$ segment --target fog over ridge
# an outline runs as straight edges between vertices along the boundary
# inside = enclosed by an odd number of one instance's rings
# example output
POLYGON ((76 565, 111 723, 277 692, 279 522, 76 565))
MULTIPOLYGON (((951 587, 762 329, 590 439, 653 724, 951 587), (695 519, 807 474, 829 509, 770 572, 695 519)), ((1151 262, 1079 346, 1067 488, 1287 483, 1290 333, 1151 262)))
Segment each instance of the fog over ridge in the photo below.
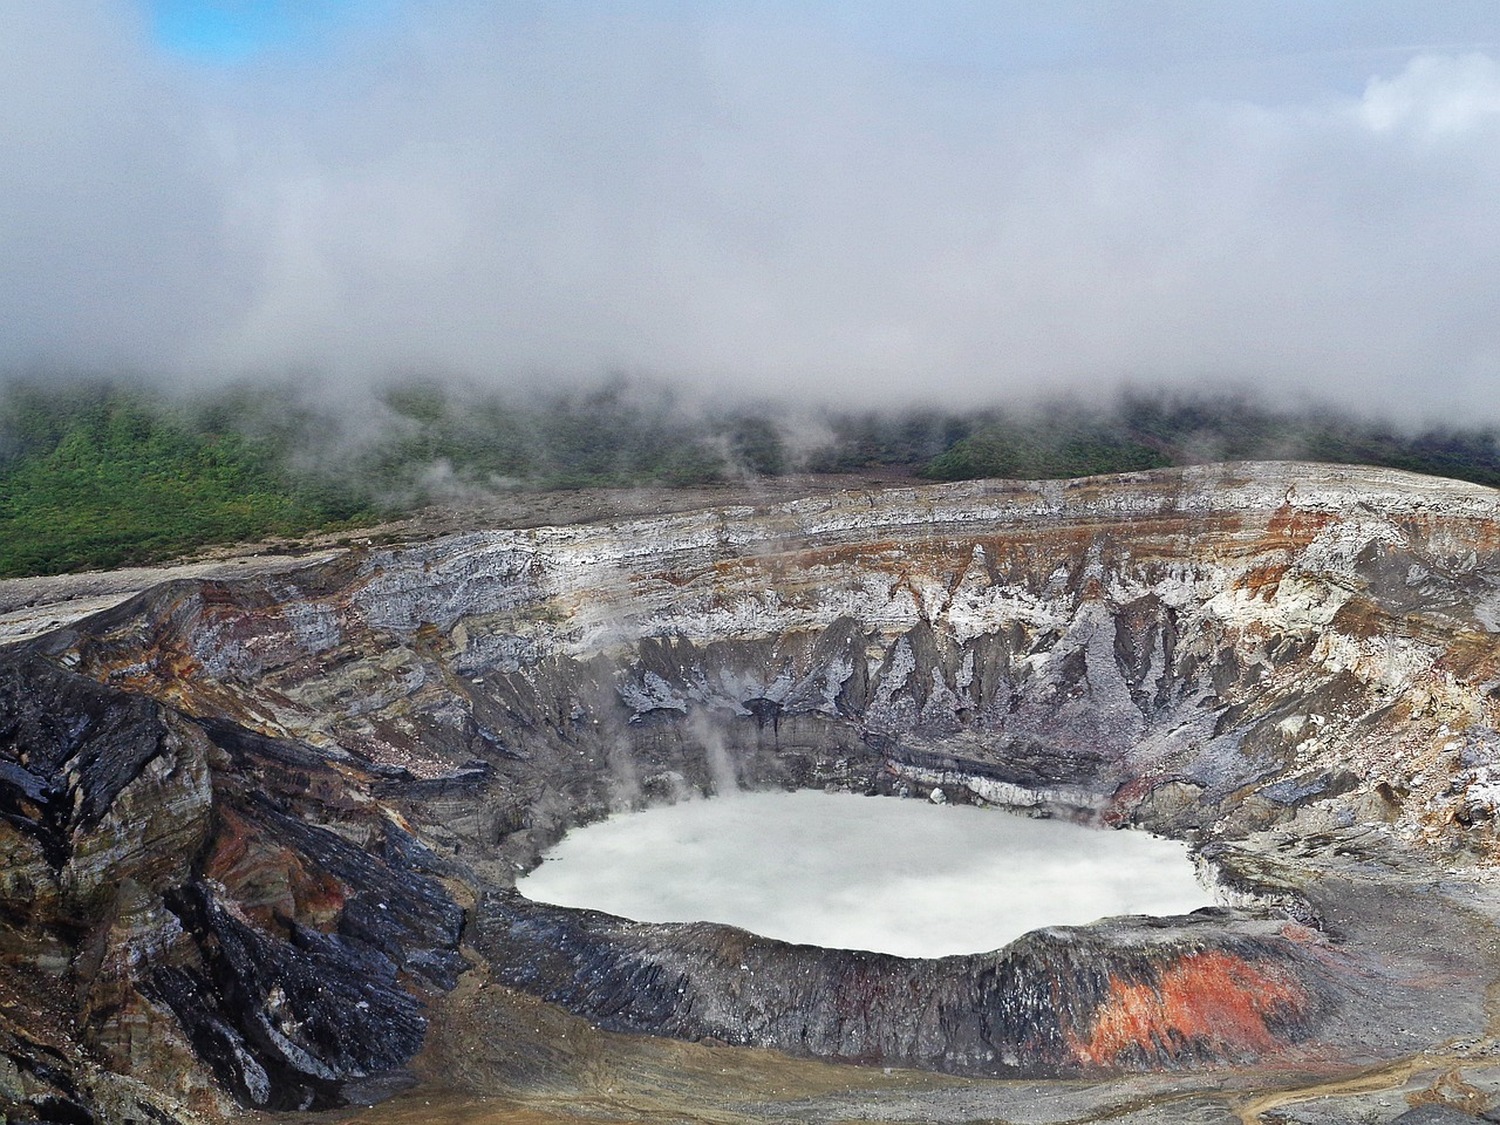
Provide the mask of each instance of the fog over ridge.
POLYGON ((173 55, 151 39, 148 14, 125 0, 87 0, 66 20, 31 5, 8 5, 0 23, 13 65, 0 68, 1 196, 0 367, 132 365, 183 380, 308 369, 366 382, 408 369, 501 381, 591 380, 614 370, 740 394, 898 405, 939 397, 953 404, 1119 386, 1232 381, 1412 415, 1498 419, 1500 244, 1500 16, 1467 4, 1438 5, 1425 18, 1371 5, 1366 40, 1349 43, 1306 14, 1262 35, 1250 5, 1228 5, 1218 24, 1146 4, 1130 27, 1086 4, 1062 4, 1050 23, 1001 4, 990 13, 948 3, 918 29, 843 10, 660 3, 558 8, 438 1, 387 4, 308 54, 284 51, 231 67, 173 55), (1234 30, 1242 24, 1261 36, 1236 59, 1234 30))

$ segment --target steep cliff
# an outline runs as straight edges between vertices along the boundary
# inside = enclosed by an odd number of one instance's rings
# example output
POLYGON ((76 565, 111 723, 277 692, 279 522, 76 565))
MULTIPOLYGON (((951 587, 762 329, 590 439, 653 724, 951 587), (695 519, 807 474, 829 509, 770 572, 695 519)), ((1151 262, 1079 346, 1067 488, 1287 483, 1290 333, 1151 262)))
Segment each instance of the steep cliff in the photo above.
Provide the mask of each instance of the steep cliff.
POLYGON ((1493 870, 1500 782, 1500 495, 1480 488, 1382 471, 1242 464, 1073 482, 985 483, 879 491, 610 523, 464 534, 408 548, 356 552, 280 577, 174 582, 0 655, 0 992, 0 1104, 22 1121, 217 1116, 235 1106, 315 1109, 397 1090, 466 964, 483 965, 500 1005, 529 992, 606 1028, 777 1049, 813 1057, 984 1075, 1060 1076, 1274 1062, 1306 1068, 1394 1057, 1479 1030, 1496 964, 1489 922, 1449 886, 1493 870), (991 954, 929 962, 786 945, 717 926, 653 926, 529 903, 511 885, 566 828, 621 806, 713 789, 713 756, 729 757, 746 786, 830 786, 986 802, 1188 837, 1225 893, 1226 908, 1171 920, 1130 919, 1036 933, 991 954))

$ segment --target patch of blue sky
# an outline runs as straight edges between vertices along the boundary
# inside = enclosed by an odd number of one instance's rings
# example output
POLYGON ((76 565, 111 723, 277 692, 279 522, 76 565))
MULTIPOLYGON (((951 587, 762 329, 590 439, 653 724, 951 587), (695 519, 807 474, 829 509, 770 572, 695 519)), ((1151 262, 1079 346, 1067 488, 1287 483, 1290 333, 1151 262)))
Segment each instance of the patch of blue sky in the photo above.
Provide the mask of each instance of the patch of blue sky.
POLYGON ((205 63, 227 65, 252 62, 268 54, 320 54, 335 43, 341 30, 379 17, 391 7, 390 0, 145 0, 154 39, 158 46, 171 53, 205 63))

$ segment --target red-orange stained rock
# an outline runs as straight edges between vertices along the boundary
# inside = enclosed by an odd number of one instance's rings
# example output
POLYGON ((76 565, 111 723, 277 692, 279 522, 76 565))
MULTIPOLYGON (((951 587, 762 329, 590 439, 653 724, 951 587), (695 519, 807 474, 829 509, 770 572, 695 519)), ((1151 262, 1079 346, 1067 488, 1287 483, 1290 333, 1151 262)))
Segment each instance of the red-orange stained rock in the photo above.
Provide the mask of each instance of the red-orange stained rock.
POLYGON ((220 828, 204 872, 225 887, 234 898, 245 915, 269 929, 276 927, 278 917, 293 919, 310 926, 327 929, 336 921, 345 904, 345 886, 324 872, 311 868, 296 852, 275 842, 275 835, 249 823, 228 809, 220 810, 220 828))
POLYGON ((1258 566, 1249 570, 1239 584, 1253 595, 1268 602, 1274 599, 1279 584, 1290 569, 1289 564, 1284 562, 1274 562, 1258 566))
POLYGON ((1070 1046, 1081 1061, 1107 1067, 1128 1053, 1143 1051, 1153 1055, 1160 1047, 1175 1056, 1183 1043, 1193 1043, 1225 1058, 1269 1052, 1279 1044, 1266 1019, 1303 1012, 1309 1003, 1306 991, 1289 973, 1276 967, 1251 964, 1233 955, 1216 950, 1188 955, 1162 970, 1157 986, 1111 978, 1109 995, 1101 1004, 1087 1033, 1069 1035, 1070 1046))
POLYGON ((1272 516, 1267 525, 1265 535, 1268 540, 1279 539, 1299 547, 1305 547, 1326 527, 1340 517, 1337 513, 1324 510, 1311 510, 1283 505, 1272 516))

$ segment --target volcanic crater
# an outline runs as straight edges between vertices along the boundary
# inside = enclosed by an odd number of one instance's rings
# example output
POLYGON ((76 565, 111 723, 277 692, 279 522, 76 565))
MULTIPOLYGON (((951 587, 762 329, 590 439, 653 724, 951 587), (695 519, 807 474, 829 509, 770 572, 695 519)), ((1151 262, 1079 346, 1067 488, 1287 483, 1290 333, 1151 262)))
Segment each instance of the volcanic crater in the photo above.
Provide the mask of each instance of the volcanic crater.
POLYGON ((1260 462, 1054 482, 893 487, 636 519, 462 534, 398 547, 360 549, 280 575, 167 582, 101 613, 0 651, 0 1105, 17 1121, 195 1120, 371 1104, 419 1082, 419 1092, 499 1097, 556 1115, 651 1119, 714 1104, 722 1119, 1325 1120, 1285 1107, 1316 1102, 1390 1121, 1409 1107, 1370 1090, 1474 1115, 1500 1090, 1488 990, 1500 975, 1494 884, 1500 780, 1500 493, 1383 470, 1260 462), (716 755, 750 788, 814 788, 1002 806, 1113 829, 1135 826, 1187 841, 1226 905, 1169 918, 1134 916, 1035 931, 997 951, 929 960, 784 943, 713 923, 650 924, 530 901, 514 884, 565 831, 621 807, 713 791, 716 755), (624 1090, 630 1067, 657 1077, 624 1090))

